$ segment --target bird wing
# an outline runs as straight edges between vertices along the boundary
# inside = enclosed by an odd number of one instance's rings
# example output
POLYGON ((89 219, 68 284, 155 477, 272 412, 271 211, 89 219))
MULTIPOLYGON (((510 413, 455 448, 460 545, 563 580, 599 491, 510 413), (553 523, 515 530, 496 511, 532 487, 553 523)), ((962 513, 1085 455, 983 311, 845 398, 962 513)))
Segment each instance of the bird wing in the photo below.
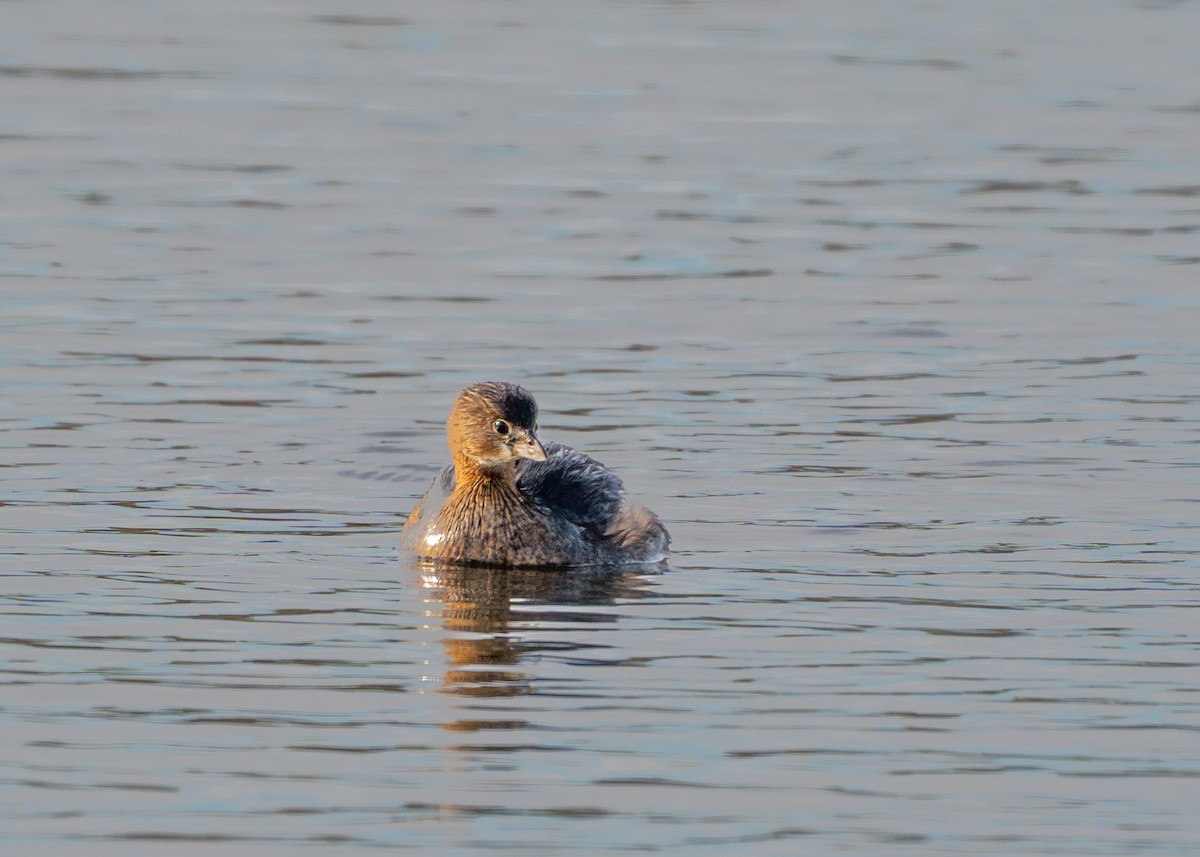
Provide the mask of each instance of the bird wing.
POLYGON ((551 441, 544 441, 542 445, 546 454, 546 461, 521 460, 518 467, 516 483, 519 490, 554 516, 565 518, 579 526, 602 533, 616 514, 622 502, 623 486, 620 478, 598 461, 570 447, 551 441))

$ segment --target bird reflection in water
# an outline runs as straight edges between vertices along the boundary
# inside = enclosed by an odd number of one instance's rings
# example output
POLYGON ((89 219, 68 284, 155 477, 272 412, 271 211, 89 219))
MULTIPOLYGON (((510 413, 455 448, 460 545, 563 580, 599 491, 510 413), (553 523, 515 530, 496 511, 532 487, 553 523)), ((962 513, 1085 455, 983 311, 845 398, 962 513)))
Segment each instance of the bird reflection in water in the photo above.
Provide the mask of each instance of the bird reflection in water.
POLYGON ((514 668, 524 659, 545 652, 577 651, 594 645, 580 641, 575 633, 552 640, 542 635, 548 625, 616 623, 618 615, 586 608, 615 604, 618 599, 644 598, 648 575, 662 573, 663 565, 586 569, 556 570, 482 567, 457 567, 426 561, 420 565, 422 584, 442 604, 441 614, 448 665, 440 688, 442 692, 471 697, 510 697, 535 692, 535 677, 514 668), (525 638, 519 631, 537 625, 538 639, 525 638))

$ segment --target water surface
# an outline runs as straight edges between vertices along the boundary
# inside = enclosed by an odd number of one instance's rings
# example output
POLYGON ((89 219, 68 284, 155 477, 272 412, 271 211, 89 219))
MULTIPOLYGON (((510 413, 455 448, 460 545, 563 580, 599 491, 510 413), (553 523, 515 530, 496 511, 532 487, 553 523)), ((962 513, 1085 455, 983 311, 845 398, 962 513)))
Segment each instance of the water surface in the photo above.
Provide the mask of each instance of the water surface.
POLYGON ((1200 209, 1194 3, 624 3, 250 4, 9 2, 0 34, 0 169, 6 212, 0 246, 2 685, 0 692, 0 849, 17 854, 255 855, 405 850, 425 854, 1193 855, 1200 840, 1197 534, 1200 209), (404 515, 447 457, 441 427, 456 390, 485 377, 520 381, 539 397, 543 434, 603 459, 670 525, 677 549, 667 568, 606 575, 424 569, 393 551, 404 515))

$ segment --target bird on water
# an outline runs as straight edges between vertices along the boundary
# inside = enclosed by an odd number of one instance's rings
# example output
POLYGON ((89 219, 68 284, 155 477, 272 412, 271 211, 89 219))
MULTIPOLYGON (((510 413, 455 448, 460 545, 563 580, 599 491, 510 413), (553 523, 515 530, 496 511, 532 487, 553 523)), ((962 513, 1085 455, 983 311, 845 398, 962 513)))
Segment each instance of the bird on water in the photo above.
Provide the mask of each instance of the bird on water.
POLYGON ((442 470, 406 521, 401 534, 401 548, 426 559, 462 565, 487 565, 517 567, 560 567, 657 562, 665 557, 671 539, 657 515, 627 499, 621 480, 601 463, 569 446, 537 439, 537 404, 529 392, 517 384, 493 381, 474 384, 459 393, 447 422, 447 435, 453 462, 442 470))

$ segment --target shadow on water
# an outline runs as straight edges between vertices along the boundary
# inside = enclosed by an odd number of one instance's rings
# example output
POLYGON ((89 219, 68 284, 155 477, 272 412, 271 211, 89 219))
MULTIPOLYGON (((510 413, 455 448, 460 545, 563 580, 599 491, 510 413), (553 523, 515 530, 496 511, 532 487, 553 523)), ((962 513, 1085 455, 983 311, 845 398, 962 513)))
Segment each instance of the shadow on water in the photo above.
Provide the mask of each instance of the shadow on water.
POLYGON ((619 614, 602 608, 615 606, 619 601, 645 597, 648 576, 666 571, 665 564, 564 571, 486 567, 456 567, 423 561, 420 568, 422 585, 439 605, 448 665, 439 690, 467 697, 509 697, 535 692, 535 678, 517 667, 523 662, 552 652, 560 656, 600 647, 581 640, 574 633, 571 640, 544 636, 547 630, 565 627, 575 630, 598 623, 609 627, 617 622, 619 614))

